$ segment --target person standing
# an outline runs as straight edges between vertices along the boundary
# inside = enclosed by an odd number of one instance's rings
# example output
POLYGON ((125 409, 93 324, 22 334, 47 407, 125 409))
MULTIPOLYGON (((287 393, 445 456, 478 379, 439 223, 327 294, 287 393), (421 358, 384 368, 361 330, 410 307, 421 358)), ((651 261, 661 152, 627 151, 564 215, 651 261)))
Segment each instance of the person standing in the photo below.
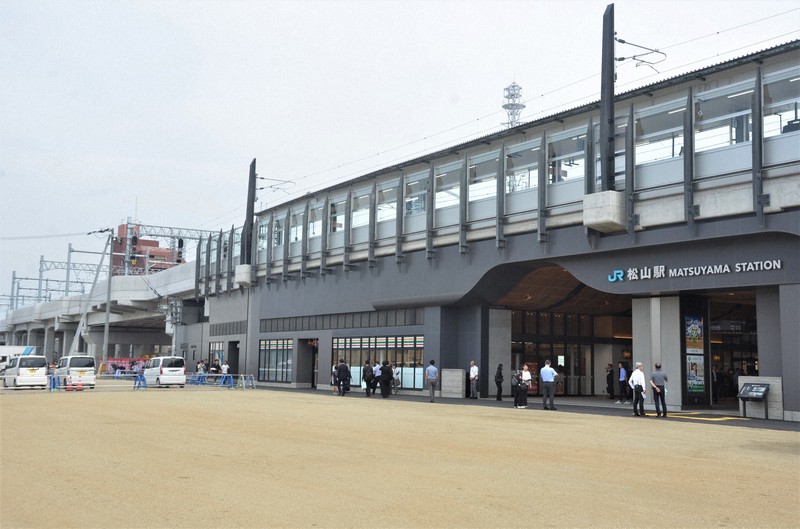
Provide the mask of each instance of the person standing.
POLYGON ((720 387, 722 383, 722 379, 721 374, 717 365, 714 365, 712 369, 711 375, 712 383, 711 390, 712 388, 712 401, 714 404, 718 403, 720 391, 720 387))
POLYGON ((381 368, 380 380, 381 392, 381 398, 388 398, 391 392, 391 387, 393 376, 393 372, 389 364, 388 360, 383 360, 381 368))
POLYGON ((438 382, 438 370, 435 366, 435 361, 430 359, 429 366, 425 370, 426 384, 429 389, 430 400, 431 404, 434 400, 435 389, 438 382))
POLYGON ((520 408, 520 395, 521 393, 520 386, 522 378, 522 371, 523 370, 519 369, 512 374, 511 382, 512 390, 512 394, 514 401, 514 408, 520 408))
POLYGON ((375 364, 373 366, 373 378, 371 384, 371 394, 374 395, 378 386, 380 378, 381 370, 381 366, 380 362, 376 360, 375 364))
POLYGON ((628 395, 628 385, 627 372, 622 362, 619 362, 618 367, 619 371, 619 375, 618 379, 619 383, 620 397, 616 402, 616 404, 622 404, 624 399, 624 404, 629 404, 630 402, 628 395))
POLYGON ((345 396, 346 392, 349 388, 350 381, 351 377, 351 373, 349 368, 343 359, 339 359, 339 364, 337 368, 337 384, 339 391, 339 396, 345 396))
POLYGON ((665 397, 666 390, 665 386, 668 381, 667 375, 661 371, 661 363, 655 363, 655 370, 650 377, 650 384, 654 390, 654 399, 657 416, 665 418, 667 417, 667 409, 665 397))
POLYGON ((474 360, 470 361, 470 362, 470 372, 469 376, 470 380, 470 399, 478 399, 479 369, 474 360))
POLYGON ((558 374, 551 366, 551 362, 548 358, 545 362, 545 367, 540 370, 540 379, 543 385, 543 409, 548 410, 554 410, 558 409, 554 406, 555 382, 555 378, 558 374), (549 408, 548 405, 548 398, 549 400, 549 408))
POLYGON ((632 389, 634 394, 633 410, 635 416, 647 416, 644 412, 644 394, 645 376, 643 372, 643 367, 641 362, 636 362, 634 370, 629 380, 629 385, 632 389))
POLYGON ((607 366, 607 391, 609 395, 609 399, 614 400, 614 373, 613 366, 610 362, 607 366))
POLYGON ((371 366, 369 360, 366 360, 363 367, 362 372, 362 377, 365 389, 365 397, 370 397, 370 393, 372 382, 374 378, 373 368, 371 366))
POLYGON ((527 408, 528 394, 529 389, 531 385, 532 377, 527 364, 523 364, 521 368, 521 376, 518 389, 519 393, 519 408, 527 408))
POLYGON ((497 394, 496 401, 502 401, 502 385, 504 380, 503 369, 503 364, 501 363, 497 365, 497 370, 494 378, 497 389, 497 394))
POLYGON ((333 395, 340 395, 339 389, 338 372, 339 363, 333 365, 331 375, 331 385, 333 389, 333 395))

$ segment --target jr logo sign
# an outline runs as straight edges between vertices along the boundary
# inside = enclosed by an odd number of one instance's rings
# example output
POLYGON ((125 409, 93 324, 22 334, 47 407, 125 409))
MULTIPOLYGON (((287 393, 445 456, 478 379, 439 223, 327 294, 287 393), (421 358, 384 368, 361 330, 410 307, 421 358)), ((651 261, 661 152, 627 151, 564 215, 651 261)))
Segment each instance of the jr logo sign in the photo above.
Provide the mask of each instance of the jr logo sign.
POLYGON ((612 272, 612 274, 608 275, 608 281, 611 282, 624 281, 624 270, 617 269, 612 272))

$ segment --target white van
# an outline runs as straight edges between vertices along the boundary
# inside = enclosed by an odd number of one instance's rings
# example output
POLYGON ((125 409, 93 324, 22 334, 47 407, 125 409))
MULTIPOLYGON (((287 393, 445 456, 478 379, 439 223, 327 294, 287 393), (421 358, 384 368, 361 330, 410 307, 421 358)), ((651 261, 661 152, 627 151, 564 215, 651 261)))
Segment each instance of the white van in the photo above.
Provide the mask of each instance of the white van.
POLYGON ((96 366, 94 357, 87 355, 75 355, 71 356, 65 356, 60 359, 55 370, 54 375, 58 380, 59 387, 71 386, 75 387, 79 385, 89 388, 94 388, 96 384, 96 366))
POLYGON ((185 363, 183 357, 171 356, 149 358, 144 368, 144 375, 148 386, 152 385, 157 386, 178 385, 183 388, 186 382, 185 363))
POLYGON ((42 389, 46 389, 48 384, 48 366, 46 357, 39 355, 27 355, 25 356, 17 356, 10 359, 3 376, 3 381, 4 387, 38 386, 42 389))

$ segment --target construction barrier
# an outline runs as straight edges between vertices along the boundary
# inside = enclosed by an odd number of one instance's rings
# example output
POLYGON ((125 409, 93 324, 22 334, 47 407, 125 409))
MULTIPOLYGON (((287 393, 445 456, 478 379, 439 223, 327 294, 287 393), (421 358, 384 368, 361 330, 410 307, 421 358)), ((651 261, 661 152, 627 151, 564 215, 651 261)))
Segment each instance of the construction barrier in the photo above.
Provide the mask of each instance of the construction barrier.
POLYGON ((247 375, 239 375, 237 384, 237 388, 247 389, 248 387, 252 389, 256 388, 253 374, 247 375))

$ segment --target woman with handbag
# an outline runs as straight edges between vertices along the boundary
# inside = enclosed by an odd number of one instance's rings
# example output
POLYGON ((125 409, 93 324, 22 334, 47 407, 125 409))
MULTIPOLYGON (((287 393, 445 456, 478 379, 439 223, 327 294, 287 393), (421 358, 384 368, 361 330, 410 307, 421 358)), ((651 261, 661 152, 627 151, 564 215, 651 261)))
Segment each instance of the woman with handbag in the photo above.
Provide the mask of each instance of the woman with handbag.
POLYGON ((494 379, 497 389, 497 394, 496 401, 502 401, 502 384, 504 380, 503 369, 503 364, 501 363, 497 365, 497 370, 494 379))

